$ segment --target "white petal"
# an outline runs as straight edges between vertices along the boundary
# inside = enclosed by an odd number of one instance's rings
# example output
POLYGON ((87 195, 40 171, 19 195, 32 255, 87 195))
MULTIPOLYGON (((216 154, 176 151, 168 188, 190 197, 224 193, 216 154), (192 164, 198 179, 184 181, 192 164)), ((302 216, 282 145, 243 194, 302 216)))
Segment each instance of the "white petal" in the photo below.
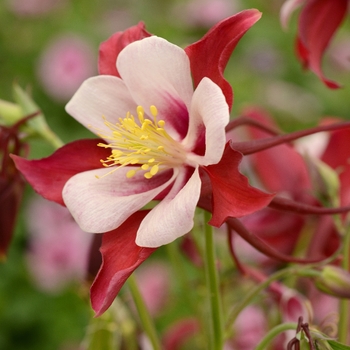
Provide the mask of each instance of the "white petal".
POLYGON ((221 159, 224 149, 226 141, 225 128, 229 121, 229 109, 224 96, 220 87, 213 82, 208 78, 203 78, 196 89, 193 96, 190 111, 190 123, 188 133, 182 143, 187 150, 195 148, 196 144, 200 139, 199 135, 205 131, 205 156, 190 156, 196 162, 201 165, 216 164, 221 159))
POLYGON ((155 105, 159 112, 159 119, 164 119, 169 129, 168 132, 175 131, 184 137, 187 131, 188 117, 188 110, 193 92, 189 60, 184 50, 159 37, 152 36, 129 44, 119 55, 117 61, 118 70, 122 78, 134 99, 138 104, 143 106, 146 112, 151 105, 155 105))
POLYGON ((116 228, 124 222, 130 215, 139 210, 173 182, 177 175, 178 171, 173 172, 169 171, 158 174, 150 179, 144 179, 142 171, 138 172, 133 178, 127 178, 125 173, 131 169, 131 167, 123 167, 104 177, 98 178, 94 175, 102 176, 113 168, 93 170, 80 173, 72 177, 66 184, 63 190, 63 198, 67 207, 83 231, 97 233, 106 232, 116 228))
POLYGON ((184 178, 186 175, 185 171, 180 172, 171 191, 143 220, 138 231, 136 239, 136 244, 143 247, 157 247, 172 242, 177 238, 189 232, 193 227, 193 221, 195 209, 200 195, 201 183, 198 168, 196 168, 193 174, 183 187, 184 178))
POLYGON ((81 86, 66 106, 66 111, 79 122, 96 134, 100 133, 96 129, 107 131, 110 135, 110 129, 104 123, 103 115, 109 122, 116 123, 120 117, 124 118, 128 111, 136 114, 136 105, 128 91, 123 81, 119 78, 112 76, 103 75, 87 79, 81 86))

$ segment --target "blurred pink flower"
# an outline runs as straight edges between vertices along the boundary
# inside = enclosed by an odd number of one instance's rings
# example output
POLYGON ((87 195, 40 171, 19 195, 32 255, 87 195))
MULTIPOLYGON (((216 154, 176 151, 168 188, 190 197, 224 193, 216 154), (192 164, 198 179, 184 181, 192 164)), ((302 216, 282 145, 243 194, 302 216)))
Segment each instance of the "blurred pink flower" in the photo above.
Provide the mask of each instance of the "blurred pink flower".
POLYGON ((195 26, 210 27, 228 16, 234 13, 239 11, 241 7, 238 0, 192 0, 187 3, 183 5, 177 7, 176 10, 182 15, 177 18, 183 18, 187 24, 191 26, 195 26))
POLYGON ((257 344, 259 343, 266 333, 267 329, 267 321, 266 317, 261 309, 255 306, 248 306, 241 312, 237 318, 234 326, 236 335, 232 344, 234 349, 245 350, 249 350, 254 349, 257 344))
POLYGON ((138 285, 140 292, 149 311, 152 316, 155 316, 162 311, 167 301, 169 295, 170 287, 170 272, 166 264, 159 262, 153 262, 149 264, 142 266, 137 272, 137 279, 138 285))
POLYGON ((87 273, 90 246, 92 241, 93 235, 83 232, 75 222, 67 209, 53 202, 48 201, 38 197, 31 201, 28 208, 27 217, 29 233, 29 250, 27 258, 28 263, 28 267, 39 287, 44 290, 53 292, 60 290, 72 281, 80 281, 84 279, 87 273))
POLYGON ((59 102, 65 102, 69 100, 84 80, 96 74, 97 66, 95 61, 94 52, 89 43, 84 38, 69 34, 58 38, 52 41, 44 51, 39 59, 37 73, 39 79, 47 94, 59 102))
POLYGON ((65 2, 65 0, 8 0, 7 5, 10 10, 16 14, 20 16, 38 16, 43 15, 51 11, 55 10, 65 2))

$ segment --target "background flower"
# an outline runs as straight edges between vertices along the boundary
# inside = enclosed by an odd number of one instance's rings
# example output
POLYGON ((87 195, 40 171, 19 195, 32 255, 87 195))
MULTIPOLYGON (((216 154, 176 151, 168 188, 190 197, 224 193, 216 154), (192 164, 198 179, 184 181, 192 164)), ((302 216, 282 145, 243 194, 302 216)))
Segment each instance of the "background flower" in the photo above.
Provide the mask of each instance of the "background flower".
POLYGON ((48 13, 55 10, 64 4, 66 0, 6 0, 8 6, 11 11, 20 16, 40 16, 48 13))
POLYGON ((82 231, 73 219, 67 209, 55 203, 36 197, 28 204, 27 217, 29 234, 29 246, 27 258, 28 266, 37 285, 44 290, 51 292, 55 292, 59 291, 71 283, 82 283, 87 276, 87 273, 90 248, 92 241, 93 235, 82 231))
POLYGON ((96 64, 93 51, 89 42, 83 37, 71 34, 67 34, 52 40, 44 50, 38 62, 37 71, 38 77, 46 92, 54 99, 58 101, 65 102, 69 100, 84 80, 96 74, 96 64))

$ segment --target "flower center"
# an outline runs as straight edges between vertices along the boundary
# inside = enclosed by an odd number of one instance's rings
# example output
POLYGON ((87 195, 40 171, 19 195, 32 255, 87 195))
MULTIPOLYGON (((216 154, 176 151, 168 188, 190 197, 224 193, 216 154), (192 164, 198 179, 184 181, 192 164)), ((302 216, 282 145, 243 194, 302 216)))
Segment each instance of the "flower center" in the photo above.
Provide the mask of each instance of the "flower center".
POLYGON ((109 144, 99 143, 98 146, 111 149, 111 155, 104 160, 101 160, 102 165, 106 167, 118 166, 105 175, 107 175, 124 166, 139 164, 140 168, 131 170, 126 173, 127 178, 131 178, 140 170, 144 171, 144 177, 150 179, 162 169, 178 166, 184 163, 186 157, 186 153, 182 146, 169 135, 164 128, 165 124, 164 120, 157 120, 158 110, 153 104, 150 108, 150 112, 153 117, 153 121, 144 117, 144 110, 142 106, 137 106, 137 119, 129 111, 125 118, 119 118, 119 122, 113 124, 105 119, 105 125, 113 132, 109 135, 105 135, 99 134, 99 136, 106 140, 109 144))

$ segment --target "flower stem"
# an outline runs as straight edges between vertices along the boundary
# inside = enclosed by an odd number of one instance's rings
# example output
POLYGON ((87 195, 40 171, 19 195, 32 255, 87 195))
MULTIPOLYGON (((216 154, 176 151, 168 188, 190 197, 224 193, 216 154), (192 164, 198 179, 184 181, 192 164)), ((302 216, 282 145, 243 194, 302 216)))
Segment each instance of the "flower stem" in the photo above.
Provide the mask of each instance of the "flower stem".
POLYGON ((210 350, 221 350, 223 346, 223 330, 222 311, 222 307, 219 289, 219 280, 216 268, 215 248, 214 246, 213 231, 211 226, 206 223, 210 220, 210 214, 204 210, 205 228, 205 238, 204 261, 206 282, 207 286, 210 309, 210 350))
MULTIPOLYGON (((340 299, 339 306, 339 312, 338 335, 338 341, 344 344, 347 344, 348 339, 349 319, 349 303, 348 299, 340 299)), ((349 229, 345 230, 343 250, 343 254, 342 267, 345 271, 350 271, 350 226, 349 229)))
POLYGON ((285 331, 290 330, 296 330, 298 325, 296 324, 298 323, 285 323, 276 326, 269 331, 260 342, 256 347, 255 350, 265 350, 270 342, 279 334, 285 331))
POLYGON ((154 350, 161 350, 161 346, 156 332, 154 324, 145 304, 143 299, 138 288, 134 275, 131 275, 128 279, 128 285, 133 299, 139 315, 141 324, 144 331, 148 337, 151 343, 154 350))

